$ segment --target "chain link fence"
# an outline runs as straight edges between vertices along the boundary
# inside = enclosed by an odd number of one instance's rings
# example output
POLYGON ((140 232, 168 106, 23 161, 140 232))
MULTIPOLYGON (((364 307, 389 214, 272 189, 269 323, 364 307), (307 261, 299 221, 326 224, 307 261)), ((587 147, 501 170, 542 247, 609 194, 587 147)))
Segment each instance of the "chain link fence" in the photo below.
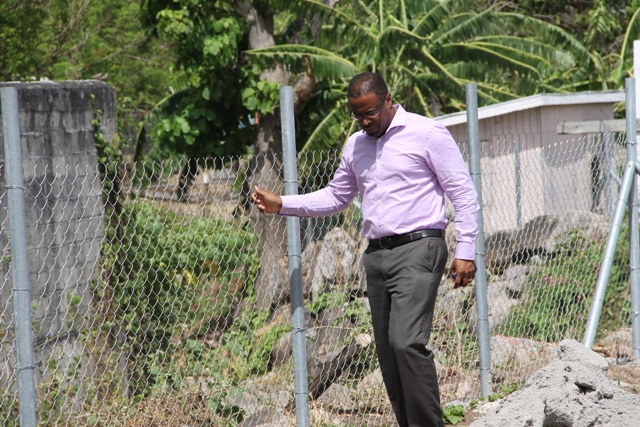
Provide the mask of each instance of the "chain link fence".
MULTIPOLYGON (((295 425, 293 364, 284 218, 261 215, 247 202, 252 184, 282 193, 279 160, 252 158, 200 159, 187 168, 183 162, 145 163, 122 165, 33 167, 25 176, 39 420, 41 426, 188 426, 295 425)), ((555 344, 565 337, 582 338, 625 158, 624 135, 594 135, 538 148, 510 141, 482 144, 482 159, 493 391, 516 387, 553 356, 555 344)), ((307 360, 312 426, 396 426, 377 365, 361 259, 368 242, 361 236, 361 213, 357 199, 341 215, 301 220, 303 280, 306 309, 307 360)), ((468 401, 480 397, 474 286, 455 291, 446 276, 440 287, 430 346, 436 355, 443 405, 468 401)), ((0 193, 2 267, 0 328, 0 422, 7 427, 18 425, 10 252, 4 183, 0 193)), ((600 324, 598 348, 610 357, 623 357, 625 330, 630 325, 628 245, 621 241, 600 324)), ((301 193, 324 187, 339 164, 339 152, 302 153, 298 159, 301 193)), ((455 230, 451 224, 446 233, 451 255, 455 246, 455 230)))

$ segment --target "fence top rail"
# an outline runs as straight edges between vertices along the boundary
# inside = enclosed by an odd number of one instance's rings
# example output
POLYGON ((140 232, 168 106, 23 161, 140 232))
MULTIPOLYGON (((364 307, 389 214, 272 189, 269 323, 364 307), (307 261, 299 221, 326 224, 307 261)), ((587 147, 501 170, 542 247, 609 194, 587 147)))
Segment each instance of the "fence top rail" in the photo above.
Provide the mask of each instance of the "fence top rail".
MULTIPOLYGON (((610 132, 626 132, 626 120, 622 119, 617 119, 615 120, 601 120, 579 121, 562 121, 558 122, 557 129, 557 134, 574 134, 597 133, 601 133, 605 131, 605 126, 608 126, 610 132)), ((638 120, 636 125, 640 126, 640 120, 638 120)))

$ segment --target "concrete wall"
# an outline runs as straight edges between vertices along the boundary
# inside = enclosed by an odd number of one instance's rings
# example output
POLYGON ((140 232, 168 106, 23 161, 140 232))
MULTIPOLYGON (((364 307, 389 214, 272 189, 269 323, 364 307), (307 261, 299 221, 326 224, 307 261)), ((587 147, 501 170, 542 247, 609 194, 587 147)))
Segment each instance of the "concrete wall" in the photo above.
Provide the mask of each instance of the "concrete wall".
MULTIPOLYGON (((101 244, 104 236, 103 219, 102 185, 97 167, 97 153, 94 141, 94 119, 100 119, 100 130, 107 140, 112 140, 116 131, 116 93, 114 88, 98 81, 72 81, 70 82, 2 83, 0 86, 15 86, 18 91, 25 194, 30 286, 32 290, 34 337, 37 381, 47 380, 47 365, 55 364, 58 373, 67 374, 75 362, 84 358, 85 345, 79 338, 80 330, 92 321, 90 309, 92 300, 91 281, 97 278, 101 244)), ((0 387, 14 387, 13 365, 12 282, 9 263, 10 250, 4 173, 0 182, 0 250, 3 261, 0 265, 0 327, 6 334, 0 338, 4 351, 0 353, 0 387)), ((4 148, 0 144, 0 163, 4 165, 4 148)), ((86 363, 83 369, 92 369, 86 363)))

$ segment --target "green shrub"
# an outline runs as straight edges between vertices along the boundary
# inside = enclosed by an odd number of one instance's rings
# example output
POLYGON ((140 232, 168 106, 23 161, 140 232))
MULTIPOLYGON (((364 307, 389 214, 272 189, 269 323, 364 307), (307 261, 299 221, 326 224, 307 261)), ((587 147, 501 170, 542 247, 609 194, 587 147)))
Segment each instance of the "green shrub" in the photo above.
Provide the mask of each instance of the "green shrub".
POLYGON ((95 286, 95 292, 109 305, 103 312, 105 317, 104 328, 125 331, 131 351, 131 363, 134 390, 145 390, 149 380, 158 376, 152 374, 152 366, 156 371, 159 355, 167 357, 188 338, 205 334, 218 321, 227 317, 244 296, 251 294, 259 260, 255 252, 255 240, 253 235, 223 221, 175 213, 169 210, 160 211, 147 202, 136 201, 125 204, 118 222, 127 226, 120 230, 108 225, 107 237, 103 246, 103 280, 95 286))
MULTIPOLYGON (((584 334, 606 243, 606 236, 589 236, 581 230, 571 230, 564 235, 555 257, 548 259, 528 276, 522 303, 511 308, 509 316, 502 326, 499 332, 506 335, 524 337, 547 342, 557 342, 565 338, 580 339, 584 334)), ((629 257, 628 226, 624 225, 622 229, 616 250, 606 292, 598 329, 598 337, 629 324, 630 316, 629 257)))

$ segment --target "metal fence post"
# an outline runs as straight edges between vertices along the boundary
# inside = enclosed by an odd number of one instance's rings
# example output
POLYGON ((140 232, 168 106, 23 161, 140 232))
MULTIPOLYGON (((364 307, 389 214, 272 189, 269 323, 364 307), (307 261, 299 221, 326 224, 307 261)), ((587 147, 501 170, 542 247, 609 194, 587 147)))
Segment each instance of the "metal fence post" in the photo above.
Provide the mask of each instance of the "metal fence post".
MULTIPOLYGON (((306 354, 306 334, 301 263, 300 219, 295 217, 287 217, 286 221, 287 229, 291 309, 292 313, 292 337, 293 345, 296 419, 298 427, 309 427, 310 421, 309 400, 306 354)), ((291 86, 281 86, 280 91, 280 99, 283 151, 284 177, 285 194, 290 195, 298 194, 298 181, 296 155, 293 91, 291 86)))
POLYGON ((616 208, 608 236, 603 259, 601 263, 593 301, 590 310, 583 343, 590 350, 593 346, 606 290, 608 279, 610 275, 615 253, 616 247, 620 233, 625 210, 627 204, 632 182, 635 174, 635 162, 628 162, 626 166, 619 192, 616 208))
POLYGON ((613 210, 611 173, 612 157, 613 150, 609 125, 605 123, 604 126, 604 132, 603 136, 604 140, 604 163, 602 175, 602 179, 604 179, 605 193, 606 214, 608 218, 612 217, 613 210))
POLYGON ((31 298, 29 278, 24 195, 24 189, 17 89, 13 87, 0 88, 0 98, 2 111, 6 182, 8 205, 9 228, 11 244, 11 256, 14 308, 14 326, 16 346, 20 423, 21 427, 35 427, 37 419, 36 408, 36 394, 35 390, 33 345, 31 315, 31 298))
POLYGON ((479 350, 481 395, 485 398, 489 393, 491 363, 490 358, 490 342, 488 322, 487 283, 485 247, 485 239, 483 226, 482 193, 480 162, 479 125, 478 120, 477 88, 476 83, 465 84, 467 112, 467 131, 469 143, 469 164, 470 174, 476 189, 479 207, 478 216, 478 235, 476 241, 476 252, 475 259, 477 270, 475 278, 476 290, 476 303, 479 350))
MULTIPOLYGON (((640 255, 639 244, 640 238, 638 224, 638 178, 636 174, 633 174, 629 197, 629 230, 630 252, 630 275, 631 297, 632 333, 632 340, 635 356, 640 358, 640 255)), ((627 145, 627 161, 635 163, 637 159, 637 140, 636 117, 636 90, 634 77, 625 79, 626 99, 626 123, 627 145)))
POLYGON ((522 222, 521 215, 522 217, 521 206, 521 167, 520 160, 521 146, 520 141, 515 141, 515 150, 514 154, 515 158, 515 189, 516 211, 516 219, 517 229, 520 229, 522 226, 522 222))

